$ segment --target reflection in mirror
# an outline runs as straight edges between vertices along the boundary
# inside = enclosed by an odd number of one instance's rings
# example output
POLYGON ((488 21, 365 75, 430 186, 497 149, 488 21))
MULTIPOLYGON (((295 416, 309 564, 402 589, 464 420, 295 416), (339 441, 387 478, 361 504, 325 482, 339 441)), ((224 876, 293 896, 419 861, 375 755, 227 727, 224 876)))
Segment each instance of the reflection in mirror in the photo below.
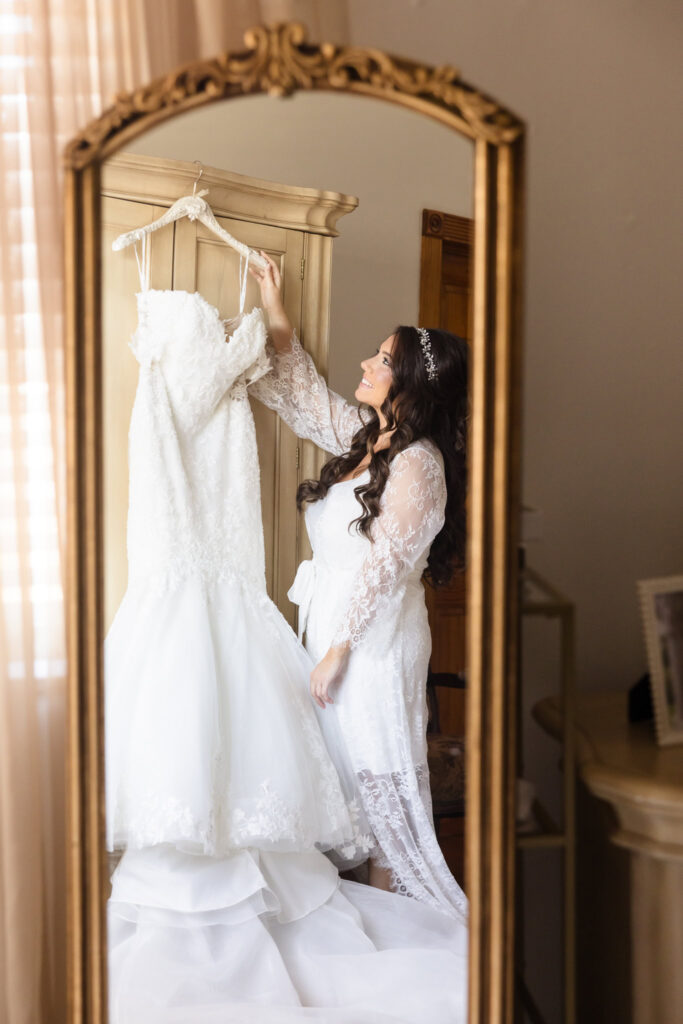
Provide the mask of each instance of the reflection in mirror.
POLYGON ((107 846, 112 877, 109 905, 110 1014, 112 1021, 464 1021, 466 1017, 467 933, 464 864, 464 573, 450 571, 463 557, 468 332, 472 233, 472 145, 447 128, 399 108, 349 96, 300 93, 282 102, 261 96, 204 107, 149 132, 104 166, 102 202, 105 544, 105 697, 107 846), (248 262, 211 229, 188 216, 155 230, 170 204, 201 188, 222 229, 268 258, 265 271, 248 262), (114 239, 143 227, 139 242, 114 252, 114 239))

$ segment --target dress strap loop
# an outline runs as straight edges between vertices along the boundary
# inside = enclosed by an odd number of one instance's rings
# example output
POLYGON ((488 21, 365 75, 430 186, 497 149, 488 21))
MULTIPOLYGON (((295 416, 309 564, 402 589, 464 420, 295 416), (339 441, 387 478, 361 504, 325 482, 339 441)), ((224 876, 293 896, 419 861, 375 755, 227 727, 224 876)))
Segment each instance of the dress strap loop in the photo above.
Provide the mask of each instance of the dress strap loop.
POLYGON ((244 312, 244 308, 248 275, 249 259, 249 254, 247 254, 246 258, 240 253, 240 267, 239 271, 240 281, 240 294, 239 315, 242 316, 244 312))
POLYGON ((134 245, 134 248, 140 281, 141 291, 147 291, 149 286, 147 275, 147 234, 142 235, 142 251, 141 256, 138 251, 137 240, 134 245))

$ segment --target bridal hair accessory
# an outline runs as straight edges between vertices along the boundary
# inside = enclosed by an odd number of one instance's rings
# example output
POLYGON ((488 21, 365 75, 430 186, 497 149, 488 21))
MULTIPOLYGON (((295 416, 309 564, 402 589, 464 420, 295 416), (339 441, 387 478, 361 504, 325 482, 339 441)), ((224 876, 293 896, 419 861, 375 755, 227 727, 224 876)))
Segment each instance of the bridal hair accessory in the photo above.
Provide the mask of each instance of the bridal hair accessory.
POLYGON ((438 379, 438 374, 433 354, 429 333, 427 329, 423 328, 416 328, 418 333, 424 357, 427 373, 428 380, 432 381, 438 379))

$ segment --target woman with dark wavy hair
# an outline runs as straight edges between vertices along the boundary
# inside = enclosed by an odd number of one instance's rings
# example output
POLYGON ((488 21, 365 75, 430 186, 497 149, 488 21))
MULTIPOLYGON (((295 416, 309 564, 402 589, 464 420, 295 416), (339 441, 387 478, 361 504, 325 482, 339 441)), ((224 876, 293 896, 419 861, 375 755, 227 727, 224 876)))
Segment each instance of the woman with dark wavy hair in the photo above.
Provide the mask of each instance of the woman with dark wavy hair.
POLYGON ((319 479, 302 482, 296 495, 299 508, 303 507, 314 558, 301 564, 288 597, 299 605, 299 633, 315 663, 309 684, 318 707, 336 715, 356 778, 358 795, 374 833, 375 845, 370 860, 370 883, 412 896, 457 916, 466 914, 466 898, 446 866, 434 833, 427 761, 425 688, 431 644, 422 580, 424 574, 435 586, 446 584, 463 565, 465 544, 466 430, 468 403, 468 347, 463 339, 441 330, 400 326, 361 364, 363 375, 355 392, 360 408, 331 391, 296 338, 281 301, 279 267, 264 253, 267 269, 251 271, 260 284, 262 304, 269 318, 272 371, 253 385, 250 392, 279 414, 300 437, 309 438, 333 456, 324 466, 319 479))

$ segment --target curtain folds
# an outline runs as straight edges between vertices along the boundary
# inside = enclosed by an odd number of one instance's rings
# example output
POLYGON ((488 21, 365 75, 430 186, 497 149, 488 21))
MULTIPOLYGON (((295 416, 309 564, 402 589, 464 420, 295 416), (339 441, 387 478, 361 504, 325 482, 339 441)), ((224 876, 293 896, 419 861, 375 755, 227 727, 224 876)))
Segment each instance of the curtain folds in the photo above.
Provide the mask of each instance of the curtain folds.
POLYGON ((295 18, 307 23, 311 38, 347 41, 346 0, 231 0, 91 0, 0 0, 0 112, 4 129, 0 146, 0 479, 0 1024, 57 1024, 65 1019, 65 682, 67 673, 64 621, 65 518, 61 153, 67 140, 110 102, 115 93, 141 84, 179 64, 226 49, 241 47, 244 29, 259 22, 295 18))

